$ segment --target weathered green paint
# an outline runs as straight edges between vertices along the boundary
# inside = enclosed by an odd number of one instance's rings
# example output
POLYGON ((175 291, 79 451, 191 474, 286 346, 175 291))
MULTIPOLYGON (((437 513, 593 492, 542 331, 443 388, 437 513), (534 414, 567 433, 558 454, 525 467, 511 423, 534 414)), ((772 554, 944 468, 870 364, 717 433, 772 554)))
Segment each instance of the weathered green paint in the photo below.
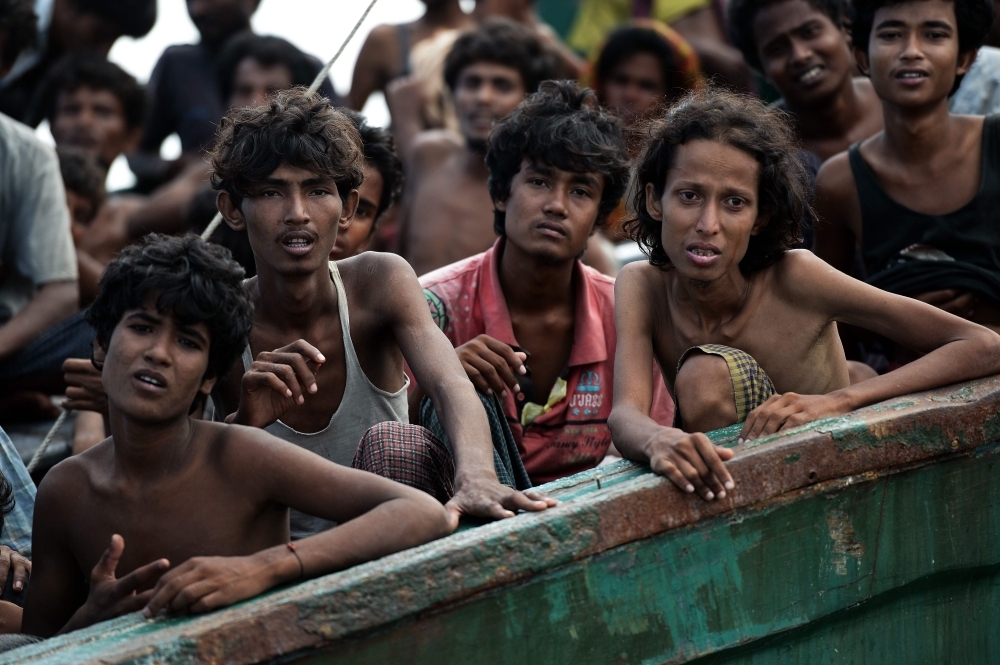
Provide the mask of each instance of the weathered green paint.
MULTIPOLYGON (((195 618, 147 621, 133 615, 0 656, 0 663, 151 663, 258 662, 276 659, 318 663, 611 662, 640 663, 683 662, 700 657, 752 659, 772 648, 801 654, 798 662, 840 662, 818 655, 830 646, 823 630, 879 635, 866 617, 880 617, 887 635, 903 635, 918 593, 937 608, 924 620, 962 630, 963 654, 985 655, 995 638, 977 638, 983 627, 973 617, 996 618, 963 606, 961 579, 1000 567, 1000 379, 989 380, 898 400, 737 447, 730 467, 738 486, 723 502, 705 503, 631 463, 621 461, 547 486, 563 503, 556 509, 467 530, 435 543, 271 594, 230 609, 195 618), (919 585, 933 579, 935 592, 919 585)), ((949 660, 948 651, 924 636, 902 658, 887 648, 884 660, 902 662, 949 660)), ((712 434, 721 445, 733 445, 739 427, 712 434)), ((866 660, 860 645, 846 662, 866 660)), ((996 597, 977 589, 980 600, 996 597)))

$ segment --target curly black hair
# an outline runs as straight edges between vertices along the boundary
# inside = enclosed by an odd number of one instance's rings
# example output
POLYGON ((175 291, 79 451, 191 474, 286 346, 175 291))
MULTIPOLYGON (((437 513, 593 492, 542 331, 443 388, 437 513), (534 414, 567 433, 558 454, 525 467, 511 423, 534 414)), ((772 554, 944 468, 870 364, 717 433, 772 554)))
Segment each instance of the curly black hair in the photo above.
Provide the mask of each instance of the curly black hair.
POLYGON ((88 223, 93 220, 106 198, 105 181, 105 174, 95 158, 80 149, 64 147, 59 147, 57 151, 62 179, 65 189, 88 201, 92 210, 92 216, 88 223))
MULTIPOLYGON (((392 134, 386 129, 369 125, 364 116, 355 111, 347 109, 339 109, 357 128, 361 137, 365 159, 369 165, 380 173, 383 181, 383 188, 375 218, 376 224, 381 217, 401 196, 404 179, 402 166, 392 134)), ((371 233, 375 230, 374 224, 371 233)))
POLYGON ((30 0, 0 0, 0 57, 0 72, 14 65, 21 52, 34 46, 37 40, 37 16, 34 10, 34 3, 30 0))
POLYGON ((125 116, 126 125, 131 129, 139 128, 145 120, 148 104, 145 90, 134 77, 117 65, 98 55, 82 53, 72 53, 65 56, 57 62, 47 76, 35 105, 35 117, 41 118, 43 114, 50 124, 54 123, 60 94, 74 92, 82 87, 112 93, 121 103, 125 116))
POLYGON ((486 20, 476 29, 465 33, 456 40, 446 58, 444 68, 444 78, 450 90, 454 92, 461 72, 467 67, 478 62, 491 62, 519 70, 526 93, 533 93, 543 81, 557 78, 558 66, 555 54, 548 48, 527 28, 513 21, 503 18, 491 18, 486 20))
POLYGON ((106 350, 113 332, 127 310, 139 308, 151 297, 155 297, 156 307, 162 314, 169 314, 180 324, 204 323, 210 331, 209 356, 206 377, 220 377, 229 371, 245 347, 252 323, 253 305, 243 283, 244 269, 232 259, 229 249, 201 240, 197 235, 173 236, 150 234, 122 251, 108 266, 100 281, 100 291, 86 314, 86 320, 94 328, 97 343, 106 350))
POLYGON ((237 206, 254 191, 255 184, 265 179, 283 163, 312 171, 335 182, 342 201, 362 183, 364 158, 362 141, 359 132, 346 116, 332 107, 329 100, 317 93, 310 93, 304 88, 298 87, 278 92, 268 99, 268 103, 250 108, 231 109, 221 121, 217 134, 217 141, 209 156, 212 167, 211 183, 215 190, 225 190, 237 206))
MULTIPOLYGON (((758 12, 765 8, 787 0, 732 0, 728 3, 726 20, 730 42, 739 49, 747 63, 758 72, 762 72, 763 66, 759 57, 758 46, 754 40, 753 22, 758 12)), ((850 3, 846 0, 806 0, 811 7, 825 15, 839 28, 843 27, 851 12, 850 3)))
POLYGON ((309 86, 323 67, 291 43, 279 37, 258 35, 253 33, 241 33, 228 40, 217 58, 216 75, 224 102, 227 107, 232 91, 236 70, 244 59, 251 58, 265 67, 284 65, 291 72, 292 86, 309 86))
MULTIPOLYGON (((985 42, 994 20, 994 5, 992 0, 952 0, 954 3, 959 42, 959 51, 963 53, 980 48, 985 42)), ((914 0, 853 0, 851 30, 853 47, 867 53, 875 15, 879 9, 914 0)))
MULTIPOLYGON (((494 204, 508 200, 512 179, 520 171, 523 160, 576 173, 597 173, 603 176, 604 183, 596 224, 601 226, 618 204, 627 186, 629 164, 623 126, 618 118, 599 107, 595 93, 589 89, 581 89, 575 81, 545 81, 537 92, 530 95, 513 111, 492 129, 485 163, 489 171, 488 187, 494 204)), ((505 211, 494 209, 494 230, 499 235, 505 235, 505 211)))
POLYGON ((753 157, 760 165, 758 213, 769 218, 760 233, 751 237, 746 254, 740 263, 741 273, 749 274, 769 266, 801 242, 801 220, 805 211, 809 211, 807 178, 804 168, 795 156, 796 144, 795 134, 783 111, 768 108, 757 98, 711 87, 705 90, 692 92, 669 109, 664 116, 650 124, 648 142, 637 164, 630 199, 632 215, 623 228, 638 243, 653 265, 665 269, 673 266, 660 241, 662 220, 649 215, 646 204, 646 185, 651 182, 657 199, 662 198, 669 170, 673 165, 678 148, 692 140, 701 139, 720 142, 738 149, 753 157))

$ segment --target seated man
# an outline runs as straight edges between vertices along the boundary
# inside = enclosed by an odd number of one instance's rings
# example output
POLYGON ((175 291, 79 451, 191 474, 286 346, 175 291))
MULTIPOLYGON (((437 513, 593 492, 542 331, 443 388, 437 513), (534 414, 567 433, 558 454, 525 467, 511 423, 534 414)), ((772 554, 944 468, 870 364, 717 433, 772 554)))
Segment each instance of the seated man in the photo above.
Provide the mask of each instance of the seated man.
POLYGON ((102 374, 110 410, 111 438, 55 466, 40 485, 35 503, 33 568, 23 619, 23 632, 46 637, 141 609, 147 614, 203 612, 250 598, 278 585, 339 570, 441 537, 451 531, 445 510, 426 494, 382 478, 334 464, 257 429, 195 420, 188 415, 239 356, 251 327, 252 305, 242 281, 243 271, 223 249, 193 237, 153 236, 125 250, 108 267, 99 296, 87 314, 104 354, 102 374), (289 506, 336 521, 341 525, 289 546, 289 506))
MULTIPOLYGON (((550 504, 539 495, 526 496, 498 482, 486 413, 445 336, 434 326, 413 270, 397 256, 369 251, 337 263, 328 260, 340 231, 348 226, 357 206, 364 159, 360 136, 352 123, 320 96, 297 89, 277 93, 265 106, 232 110, 222 122, 212 158, 213 185, 220 190, 217 205, 231 228, 247 232, 256 261, 257 277, 247 281, 254 307, 253 326, 240 364, 221 378, 213 398, 218 414, 231 422, 259 427, 346 466, 379 445, 372 437, 405 450, 399 466, 420 471, 411 481, 446 500, 454 521, 463 513, 495 518, 512 516, 515 509, 541 510, 550 504), (442 420, 455 457, 454 466, 426 430, 398 424, 407 422, 405 361, 430 396, 442 420), (439 465, 428 470, 416 455, 427 455, 439 465), (359 451, 363 436, 369 444, 359 451)), ((303 537, 326 527, 309 516, 292 513, 292 536, 303 537)))
POLYGON ((728 25, 732 42, 740 48, 746 61, 780 92, 783 98, 781 108, 789 112, 802 147, 808 152, 807 165, 814 174, 823 161, 844 150, 852 143, 871 136, 882 129, 882 112, 880 103, 869 79, 854 77, 854 64, 848 32, 850 7, 846 0, 735 0, 728 5, 728 25))
MULTIPOLYGON (((856 0, 852 32, 859 65, 869 76, 882 104, 886 129, 826 162, 816 181, 817 253, 837 269, 850 270, 856 247, 860 249, 870 283, 889 291, 921 300, 1000 332, 1000 116, 960 116, 949 113, 948 98, 968 70, 993 21, 993 6, 990 0, 909 0, 891 3, 881 0, 856 0)), ((903 352, 892 350, 896 364, 911 358, 903 352)))
MULTIPOLYGON (((54 67, 46 82, 40 101, 58 149, 70 148, 84 151, 93 158, 101 170, 101 182, 105 181, 111 165, 120 155, 129 153, 135 148, 141 135, 147 104, 145 92, 133 77, 115 64, 95 55, 73 55, 65 58, 54 67)), ((92 223, 88 223, 88 233, 74 236, 78 253, 85 254, 103 269, 125 243, 107 242, 115 229, 126 224, 129 215, 143 205, 145 197, 129 194, 111 195, 95 212, 92 223)), ((81 287, 86 303, 95 298, 100 271, 85 269, 81 273, 81 287)))
POLYGON ((349 227, 338 235, 336 243, 330 255, 330 260, 338 260, 354 256, 366 250, 374 238, 378 224, 388 211, 392 211, 401 192, 403 183, 403 172, 392 135, 388 130, 369 125, 362 115, 353 111, 343 110, 344 114, 348 117, 358 130, 362 141, 365 161, 363 168, 363 181, 358 188, 359 203, 349 227))
MULTIPOLYGON (((479 391, 498 395, 531 483, 539 484, 594 467, 606 456, 612 440, 606 422, 611 406, 615 346, 613 281, 578 261, 590 237, 616 207, 628 182, 628 159, 622 126, 618 119, 597 107, 595 95, 571 82, 547 82, 493 129, 487 160, 496 231, 500 237, 490 250, 423 276, 420 281, 435 321, 449 337, 467 374, 479 391)), ((650 381, 654 420, 669 426, 673 409, 658 371, 650 381)), ((415 385, 410 402, 415 407, 423 393, 415 385)))
POLYGON ((648 253, 649 263, 631 263, 621 272, 616 289, 618 344, 614 407, 609 421, 616 445, 625 457, 645 462, 689 493, 696 491, 707 500, 723 496, 734 484, 722 461, 732 458, 732 450, 715 446, 701 433, 744 421, 740 440, 752 439, 901 395, 1000 372, 1000 335, 913 299, 886 293, 831 268, 807 250, 791 250, 797 240, 805 199, 804 172, 792 153, 794 135, 779 111, 765 109, 756 99, 712 91, 676 105, 654 130, 637 168, 632 234, 648 253), (872 331, 925 355, 898 370, 851 385, 836 322, 840 321, 872 331), (651 362, 657 359, 677 399, 677 428, 662 427, 652 419, 651 362))
POLYGON ((99 289, 99 281, 106 265, 80 247, 92 227, 92 222, 106 201, 105 175, 95 159, 82 150, 67 147, 57 149, 62 179, 66 192, 66 199, 70 214, 72 236, 76 251, 78 269, 80 276, 80 306, 85 307, 91 303, 96 296, 99 289))
MULTIPOLYGON (((408 176, 400 213, 399 250, 419 275, 484 251, 495 242, 485 159, 488 137, 494 123, 508 114, 543 81, 555 77, 555 59, 528 29, 505 19, 488 19, 479 28, 460 36, 446 59, 445 79, 453 95, 461 136, 447 130, 433 130, 420 134, 409 154, 402 155, 408 176)), ((613 272, 611 266, 600 264, 601 272, 613 272)), ((602 257, 599 250, 592 253, 595 261, 602 257)))

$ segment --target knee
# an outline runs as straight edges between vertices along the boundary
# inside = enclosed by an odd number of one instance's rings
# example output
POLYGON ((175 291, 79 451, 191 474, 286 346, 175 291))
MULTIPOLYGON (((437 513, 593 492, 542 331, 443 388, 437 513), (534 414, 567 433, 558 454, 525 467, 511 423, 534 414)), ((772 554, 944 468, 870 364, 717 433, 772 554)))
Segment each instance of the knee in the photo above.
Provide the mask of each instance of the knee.
POLYGON ((877 377, 878 372, 868 365, 857 361, 847 361, 850 385, 853 385, 862 381, 877 377))
POLYGON ((728 364, 724 358, 716 355, 698 353, 688 357, 677 373, 674 385, 674 390, 680 416, 686 431, 708 431, 734 424, 737 418, 735 400, 728 364))

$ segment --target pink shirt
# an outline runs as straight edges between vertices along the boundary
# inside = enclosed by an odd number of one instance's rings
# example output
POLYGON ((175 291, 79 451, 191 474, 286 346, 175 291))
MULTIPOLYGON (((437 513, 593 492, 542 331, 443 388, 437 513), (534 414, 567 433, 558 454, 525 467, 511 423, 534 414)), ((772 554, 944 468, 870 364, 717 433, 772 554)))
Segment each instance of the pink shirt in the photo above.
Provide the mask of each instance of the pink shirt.
MULTIPOLYGON (((614 317, 614 280, 576 261, 574 283, 577 287, 573 346, 565 376, 567 395, 527 426, 522 426, 512 390, 502 400, 505 414, 532 483, 537 485, 594 467, 604 458, 612 441, 607 422, 612 406, 616 336, 614 317)), ((456 348, 484 333, 513 347, 517 347, 498 273, 497 250, 502 251, 502 237, 490 250, 424 275, 420 280, 434 320, 456 348)), ((657 367, 654 373, 654 392, 651 416, 658 424, 672 425, 674 405, 657 367)), ((544 405, 549 395, 536 395, 534 401, 544 405)))

